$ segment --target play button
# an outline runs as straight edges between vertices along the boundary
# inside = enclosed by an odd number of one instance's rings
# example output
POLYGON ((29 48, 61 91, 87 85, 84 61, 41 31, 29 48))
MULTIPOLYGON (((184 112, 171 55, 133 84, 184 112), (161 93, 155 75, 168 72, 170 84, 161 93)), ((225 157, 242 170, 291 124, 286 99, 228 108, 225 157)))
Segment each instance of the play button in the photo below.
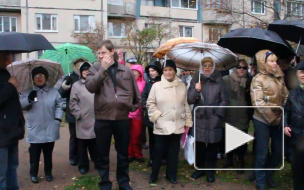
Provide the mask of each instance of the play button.
POLYGON ((254 139, 255 138, 250 135, 249 135, 238 129, 232 126, 227 123, 225 125, 226 134, 225 135, 225 152, 226 154, 231 151, 244 144, 254 139))

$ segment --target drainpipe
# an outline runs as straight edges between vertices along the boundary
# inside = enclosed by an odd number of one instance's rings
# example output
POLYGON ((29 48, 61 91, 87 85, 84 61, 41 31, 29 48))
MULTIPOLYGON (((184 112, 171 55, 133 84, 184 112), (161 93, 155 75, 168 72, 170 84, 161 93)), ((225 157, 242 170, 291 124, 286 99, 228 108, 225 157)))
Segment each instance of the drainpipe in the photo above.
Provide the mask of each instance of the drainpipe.
MULTIPOLYGON (((29 21, 28 14, 29 16, 28 9, 28 0, 26 0, 26 33, 29 33, 29 24, 28 19, 29 21)), ((26 54, 27 58, 29 58, 29 53, 26 54)))
POLYGON ((243 0, 243 28, 245 28, 245 13, 244 15, 245 11, 244 13, 245 9, 245 4, 244 6, 245 1, 243 0))
POLYGON ((198 17, 198 22, 201 23, 201 32, 202 30, 201 35, 202 41, 203 43, 203 39, 204 35, 203 32, 204 34, 203 27, 204 27, 203 24, 203 12, 202 7, 203 9, 202 5, 202 1, 200 0, 198 2, 198 13, 197 11, 198 17))

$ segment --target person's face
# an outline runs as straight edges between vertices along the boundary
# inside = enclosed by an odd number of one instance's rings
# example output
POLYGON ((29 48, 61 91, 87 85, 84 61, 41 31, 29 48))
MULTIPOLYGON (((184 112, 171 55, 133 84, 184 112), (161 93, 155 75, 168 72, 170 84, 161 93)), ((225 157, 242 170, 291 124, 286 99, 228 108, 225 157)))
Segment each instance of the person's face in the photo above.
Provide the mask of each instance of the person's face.
POLYGON ((81 74, 84 79, 86 79, 88 73, 88 69, 84 69, 86 70, 83 70, 81 74))
POLYGON ((182 73, 182 76, 188 76, 190 73, 190 71, 182 71, 181 75, 182 73))
POLYGON ((44 74, 40 73, 39 73, 35 75, 34 78, 34 84, 37 86, 43 86, 46 82, 46 78, 44 74))
POLYGON ((133 72, 136 80, 137 79, 141 76, 141 75, 139 71, 135 70, 133 70, 133 72))
POLYGON ((128 66, 126 67, 130 68, 135 64, 133 63, 126 62, 125 66, 128 66))
POLYGON ((118 49, 117 51, 117 55, 120 57, 123 56, 123 50, 122 49, 118 49))
POLYGON ((297 70, 297 73, 298 79, 301 85, 304 85, 304 70, 297 70))
POLYGON ((246 74, 248 68, 247 67, 246 63, 242 62, 240 62, 238 67, 237 68, 238 75, 242 77, 246 74))
POLYGON ((213 63, 209 62, 205 62, 202 66, 203 71, 205 75, 210 75, 213 69, 213 63))
POLYGON ((98 59, 101 61, 102 61, 105 55, 107 55, 113 57, 114 55, 114 49, 111 51, 110 51, 104 46, 102 46, 102 47, 98 49, 97 54, 98 59))
POLYGON ((175 70, 171 67, 165 67, 163 70, 163 74, 166 80, 170 81, 174 80, 176 74, 175 70))
POLYGON ((157 71, 152 68, 149 68, 149 74, 152 79, 154 79, 159 75, 157 71))
POLYGON ((278 68, 277 61, 276 55, 275 57, 273 54, 271 55, 267 58, 266 63, 269 67, 270 66, 274 73, 275 72, 276 72, 278 68))

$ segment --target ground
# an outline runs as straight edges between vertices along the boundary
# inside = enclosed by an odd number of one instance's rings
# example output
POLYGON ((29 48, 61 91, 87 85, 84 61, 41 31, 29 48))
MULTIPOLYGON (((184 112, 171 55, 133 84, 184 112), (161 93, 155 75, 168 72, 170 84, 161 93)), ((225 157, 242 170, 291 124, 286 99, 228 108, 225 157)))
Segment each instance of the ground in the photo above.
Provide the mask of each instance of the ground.
MULTIPOLYGON (((66 123, 61 126, 61 139, 56 142, 53 157, 53 172, 54 180, 51 182, 46 182, 43 170, 43 158, 41 155, 41 162, 38 175, 39 179, 39 184, 31 184, 29 172, 29 155, 28 150, 29 144, 25 142, 25 140, 20 141, 19 148, 19 156, 20 162, 18 170, 20 189, 23 190, 46 190, 57 189, 61 190, 84 189, 98 189, 97 187, 99 180, 97 173, 92 164, 89 173, 83 176, 78 172, 78 168, 69 164, 68 154, 69 134, 67 125, 66 123)), ((165 180, 164 173, 165 173, 163 167, 157 185, 151 186, 148 182, 150 172, 150 168, 146 167, 146 164, 140 165, 136 163, 132 163, 130 166, 130 171, 131 185, 134 189, 154 189, 152 190, 165 189, 180 190, 184 189, 188 190, 201 189, 235 190, 240 189, 255 189, 255 184, 246 181, 246 175, 249 174, 238 175, 233 172, 219 172, 217 175, 217 180, 215 184, 207 184, 204 177, 201 179, 194 181, 189 178, 189 177, 193 171, 193 166, 189 166, 185 161, 181 161, 178 174, 178 185, 172 185, 165 180)), ((113 189, 118 189, 118 187, 115 179, 116 163, 116 152, 114 147, 112 145, 111 152, 111 158, 110 177, 113 183, 113 189)), ((282 182, 280 189, 291 189, 282 182)), ((144 150, 144 155, 147 159, 148 150, 144 150)), ((181 151, 181 160, 184 154, 181 151)))

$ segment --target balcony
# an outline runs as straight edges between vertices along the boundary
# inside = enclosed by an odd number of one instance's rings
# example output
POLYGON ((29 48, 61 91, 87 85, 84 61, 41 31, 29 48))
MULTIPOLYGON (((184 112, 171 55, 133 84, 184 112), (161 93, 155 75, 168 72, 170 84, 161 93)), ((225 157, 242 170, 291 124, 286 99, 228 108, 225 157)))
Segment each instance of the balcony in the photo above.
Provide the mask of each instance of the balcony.
POLYGON ((20 13, 21 11, 21 0, 0 0, 0 12, 16 12, 20 13))
POLYGON ((121 3, 108 3, 108 16, 111 17, 115 18, 116 17, 135 17, 136 13, 136 10, 135 3, 131 2, 123 2, 121 3))

